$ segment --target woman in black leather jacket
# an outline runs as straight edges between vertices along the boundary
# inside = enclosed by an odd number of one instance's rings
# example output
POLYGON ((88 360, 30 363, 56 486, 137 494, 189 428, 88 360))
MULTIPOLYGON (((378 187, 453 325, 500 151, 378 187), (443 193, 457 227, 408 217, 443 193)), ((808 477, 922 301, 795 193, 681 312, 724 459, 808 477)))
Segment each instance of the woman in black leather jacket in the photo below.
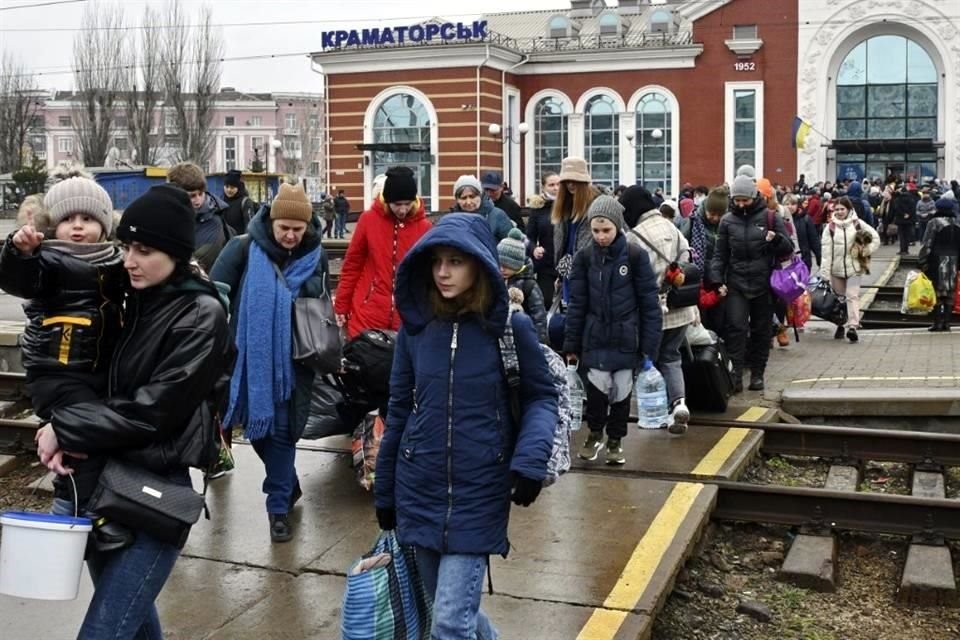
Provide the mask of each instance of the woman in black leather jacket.
MULTIPOLYGON (((105 453, 184 485, 190 484, 187 466, 197 442, 217 432, 213 421, 225 383, 231 351, 226 310, 214 286, 190 262, 194 246, 194 214, 186 192, 172 185, 159 185, 127 207, 116 234, 123 243, 124 263, 129 279, 123 327, 110 365, 107 398, 74 404, 53 411, 51 420, 39 430, 36 438, 41 462, 60 475, 70 474, 62 456, 81 457, 105 453)), ((181 550, 134 527, 134 541, 123 549, 107 552, 92 550, 87 559, 95 591, 78 636, 84 638, 163 638, 155 602, 181 550)), ((53 513, 72 514, 76 505, 59 497, 54 503, 53 513)))

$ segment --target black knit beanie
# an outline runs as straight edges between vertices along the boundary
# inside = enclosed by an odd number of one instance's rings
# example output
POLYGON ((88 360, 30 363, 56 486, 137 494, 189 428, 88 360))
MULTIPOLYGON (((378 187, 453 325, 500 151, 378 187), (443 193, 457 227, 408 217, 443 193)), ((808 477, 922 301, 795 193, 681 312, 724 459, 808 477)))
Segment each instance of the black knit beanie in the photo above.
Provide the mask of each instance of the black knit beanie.
POLYGON ((231 170, 226 173, 224 180, 224 186, 231 186, 235 187, 239 189, 242 184, 242 173, 238 170, 231 170))
POLYGON ((626 189, 619 199, 624 208, 623 216, 628 227, 632 228, 643 214, 657 207, 650 192, 642 186, 638 185, 633 185, 626 189))
POLYGON ((139 242, 146 246, 165 252, 176 260, 189 261, 195 249, 195 212, 186 191, 172 184, 162 184, 154 186, 130 204, 123 212, 116 234, 117 238, 124 243, 139 242))
POLYGON ((386 173, 386 179, 382 193, 385 202, 389 203, 403 201, 411 201, 415 199, 418 191, 415 176, 411 168, 404 166, 396 166, 388 169, 386 173))

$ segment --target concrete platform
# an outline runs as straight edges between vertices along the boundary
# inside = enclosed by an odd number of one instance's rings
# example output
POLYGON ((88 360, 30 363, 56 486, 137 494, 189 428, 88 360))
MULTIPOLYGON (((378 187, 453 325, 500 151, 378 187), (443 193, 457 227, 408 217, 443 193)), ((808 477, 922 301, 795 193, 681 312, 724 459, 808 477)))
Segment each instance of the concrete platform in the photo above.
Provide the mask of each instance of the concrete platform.
MULTIPOLYGON (((543 493, 533 508, 512 510, 510 533, 513 548, 507 560, 494 559, 492 569, 495 597, 484 596, 484 604, 505 638, 562 640, 583 637, 624 640, 649 637, 654 613, 670 591, 673 580, 708 520, 716 494, 715 488, 696 483, 570 473, 543 493)), ((339 638, 339 611, 344 589, 344 574, 350 564, 371 546, 377 534, 371 496, 355 483, 347 455, 303 450, 298 453, 298 469, 305 495, 293 516, 295 539, 287 544, 271 545, 261 492, 263 469, 248 445, 236 445, 237 471, 213 483, 208 494, 213 520, 200 521, 158 602, 167 638, 339 638)), ((19 640, 42 636, 55 640, 74 637, 90 597, 91 587, 85 576, 82 596, 74 602, 50 603, 18 600, 0 595, 0 619, 5 620, 4 639, 19 640)))
POLYGON ((783 410, 795 416, 908 416, 912 417, 927 416, 960 416, 960 389, 952 388, 899 387, 895 389, 887 387, 857 388, 842 387, 838 388, 789 388, 784 390, 781 400, 783 410))

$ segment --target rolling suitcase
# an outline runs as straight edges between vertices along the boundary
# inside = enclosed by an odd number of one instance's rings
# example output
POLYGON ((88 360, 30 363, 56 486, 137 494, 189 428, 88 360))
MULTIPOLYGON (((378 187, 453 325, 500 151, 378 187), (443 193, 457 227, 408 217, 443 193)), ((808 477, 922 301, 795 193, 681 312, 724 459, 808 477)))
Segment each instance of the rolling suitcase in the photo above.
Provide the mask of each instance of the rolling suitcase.
POLYGON ((690 408, 704 411, 721 412, 726 410, 729 398, 733 393, 733 366, 728 356, 723 340, 717 337, 713 344, 691 347, 685 342, 681 350, 683 358, 682 367, 685 385, 686 402, 690 408))

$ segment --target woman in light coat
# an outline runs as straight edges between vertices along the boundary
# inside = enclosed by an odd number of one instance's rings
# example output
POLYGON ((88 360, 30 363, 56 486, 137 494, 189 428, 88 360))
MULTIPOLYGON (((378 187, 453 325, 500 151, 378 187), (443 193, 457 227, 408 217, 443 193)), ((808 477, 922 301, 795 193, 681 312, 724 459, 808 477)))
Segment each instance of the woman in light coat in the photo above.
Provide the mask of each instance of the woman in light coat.
POLYGON ((846 336, 850 342, 858 342, 857 330, 860 320, 860 295, 861 277, 864 272, 864 261, 857 259, 857 254, 865 258, 873 254, 880 245, 879 235, 873 227, 859 220, 849 199, 845 196, 838 199, 834 205, 832 221, 824 228, 821 239, 821 250, 822 260, 820 274, 821 279, 829 278, 835 293, 846 296, 847 314, 847 323, 838 327, 833 338, 842 339, 846 327, 846 336), (863 238, 863 233, 869 234, 869 243, 865 243, 858 239, 858 234, 863 238), (861 245, 854 251, 855 243, 861 245))

